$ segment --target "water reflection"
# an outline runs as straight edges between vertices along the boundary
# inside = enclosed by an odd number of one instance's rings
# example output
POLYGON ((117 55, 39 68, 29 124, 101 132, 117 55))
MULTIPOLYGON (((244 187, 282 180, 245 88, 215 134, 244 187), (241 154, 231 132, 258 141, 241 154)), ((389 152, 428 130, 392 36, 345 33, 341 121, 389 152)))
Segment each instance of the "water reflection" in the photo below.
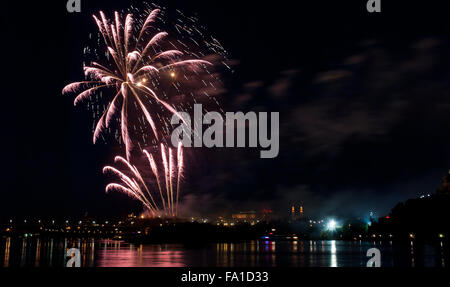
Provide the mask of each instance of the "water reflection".
POLYGON ((136 246, 133 244, 127 244, 122 242, 120 246, 119 246, 113 242, 104 242, 98 246, 102 249, 97 253, 97 257, 95 261, 95 266, 104 267, 137 267, 141 266, 164 267, 181 267, 186 266, 183 250, 176 248, 168 248, 167 245, 140 245, 136 246))
POLYGON ((10 249, 10 245, 11 239, 9 238, 7 238, 6 241, 4 255, 4 261, 3 266, 8 267, 9 265, 10 249))
POLYGON ((365 254, 369 248, 375 247, 380 249, 381 253, 382 266, 402 266, 406 267, 417 266, 434 266, 445 267, 448 254, 445 242, 441 241, 434 245, 419 245, 413 241, 403 244, 398 244, 390 242, 370 242, 356 241, 348 242, 331 240, 315 241, 265 241, 255 240, 239 242, 225 242, 195 246, 185 246, 181 244, 135 244, 112 240, 77 239, 61 238, 0 238, 0 262, 3 267, 14 266, 33 266, 37 267, 58 266, 65 266, 66 258, 66 250, 73 247, 81 249, 81 267, 139 267, 189 267, 197 266, 248 267, 268 266, 305 267, 309 266, 334 267, 356 267, 365 266, 368 259, 365 254))
POLYGON ((38 237, 36 244, 36 248, 35 263, 35 267, 39 267, 40 261, 41 244, 41 240, 38 237))
POLYGON ((333 240, 331 242, 331 260, 330 267, 337 267, 337 263, 336 250, 336 242, 337 241, 333 240))

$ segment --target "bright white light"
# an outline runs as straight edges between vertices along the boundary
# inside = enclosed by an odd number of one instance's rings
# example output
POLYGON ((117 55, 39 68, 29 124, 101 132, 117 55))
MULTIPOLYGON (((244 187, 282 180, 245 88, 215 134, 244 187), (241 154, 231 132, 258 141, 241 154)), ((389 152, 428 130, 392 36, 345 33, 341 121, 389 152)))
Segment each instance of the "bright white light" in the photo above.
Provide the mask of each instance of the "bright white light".
POLYGON ((331 231, 335 230, 336 228, 337 223, 336 222, 334 219, 331 219, 327 224, 327 229, 331 231))

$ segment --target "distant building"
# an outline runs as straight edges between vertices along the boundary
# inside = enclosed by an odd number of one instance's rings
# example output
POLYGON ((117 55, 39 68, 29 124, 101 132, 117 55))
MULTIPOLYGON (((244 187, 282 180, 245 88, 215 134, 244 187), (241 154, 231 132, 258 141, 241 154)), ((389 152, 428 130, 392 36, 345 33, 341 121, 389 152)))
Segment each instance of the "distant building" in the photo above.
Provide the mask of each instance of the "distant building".
POLYGON ((232 214, 232 218, 236 220, 242 221, 247 220, 255 220, 257 216, 255 211, 247 211, 245 212, 241 212, 234 214, 232 214))
POLYGON ((272 209, 266 208, 262 210, 262 220, 265 220, 263 221, 268 222, 272 220, 273 219, 272 214, 273 216, 273 212, 272 209))
POLYGON ((302 204, 298 205, 298 209, 296 209, 296 205, 292 204, 290 210, 290 216, 291 220, 299 220, 304 218, 304 208, 302 204))

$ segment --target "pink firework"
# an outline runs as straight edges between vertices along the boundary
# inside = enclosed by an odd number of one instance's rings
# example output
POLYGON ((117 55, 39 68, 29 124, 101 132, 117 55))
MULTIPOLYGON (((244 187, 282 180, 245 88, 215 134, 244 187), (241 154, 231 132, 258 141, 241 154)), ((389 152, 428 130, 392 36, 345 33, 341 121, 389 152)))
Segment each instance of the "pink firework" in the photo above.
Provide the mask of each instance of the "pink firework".
MULTIPOLYGON (((187 71, 197 74, 199 69, 205 69, 212 64, 208 61, 196 58, 185 58, 194 56, 180 50, 170 41, 166 41, 169 33, 156 29, 156 22, 160 9, 153 9, 143 22, 136 26, 132 14, 127 14, 123 19, 119 13, 115 11, 113 20, 107 19, 104 13, 100 11, 100 16, 93 16, 106 47, 106 54, 109 61, 103 65, 96 62, 84 67, 84 72, 88 80, 69 84, 62 90, 63 94, 74 92, 79 94, 74 101, 75 105, 80 102, 91 98, 101 90, 106 89, 111 92, 108 98, 108 104, 95 126, 93 137, 94 144, 105 129, 109 127, 113 118, 120 115, 120 135, 126 151, 126 157, 129 161, 133 144, 130 134, 132 126, 136 130, 135 124, 131 122, 130 108, 134 106, 141 111, 143 117, 151 129, 150 133, 157 141, 160 136, 159 128, 157 122, 162 122, 161 117, 156 117, 152 110, 154 105, 171 115, 177 115, 183 120, 175 108, 164 98, 158 94, 166 94, 161 90, 164 86, 161 81, 170 81, 170 85, 179 90, 181 86, 179 81, 192 82, 186 75, 187 71), (163 48, 165 41, 168 48, 163 48), (179 73, 181 79, 176 79, 179 73)), ((149 134, 143 130, 141 134, 149 134)))
POLYGON ((145 168, 141 171, 124 158, 116 155, 114 162, 122 166, 124 170, 110 166, 105 166, 102 173, 108 173, 117 176, 121 181, 121 183, 111 183, 106 186, 106 192, 117 191, 126 194, 142 203, 145 209, 153 216, 178 216, 178 205, 180 186, 180 182, 182 175, 183 157, 181 144, 179 144, 177 151, 177 158, 173 160, 171 149, 161 145, 162 172, 159 169, 155 157, 144 149, 143 152, 148 162, 148 168, 145 168), (174 188, 172 183, 176 179, 176 194, 174 195, 174 188), (161 177, 164 178, 165 185, 161 185, 161 177), (167 161, 167 151, 169 151, 169 158, 172 160, 167 161), (150 176, 146 177, 143 176, 144 173, 150 176))

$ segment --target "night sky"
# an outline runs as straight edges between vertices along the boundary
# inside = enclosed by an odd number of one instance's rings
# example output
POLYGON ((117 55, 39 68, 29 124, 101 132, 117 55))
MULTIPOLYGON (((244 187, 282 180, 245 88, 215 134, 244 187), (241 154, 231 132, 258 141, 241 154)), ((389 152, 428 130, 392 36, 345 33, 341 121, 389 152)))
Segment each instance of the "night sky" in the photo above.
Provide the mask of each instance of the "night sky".
MULTIPOLYGON (((224 215, 233 211, 270 208, 282 215, 288 213, 290 204, 302 202, 309 216, 364 216, 373 211, 380 216, 387 213, 397 202, 434 192, 444 174, 450 167, 450 24, 447 10, 435 1, 422 1, 419 6, 410 1, 398 6, 382 0, 382 14, 367 14, 365 0, 339 1, 200 1, 157 1, 161 5, 197 16, 210 33, 222 43, 233 62, 233 72, 224 72, 225 91, 219 98, 225 111, 264 111, 280 113, 280 153, 276 159, 260 159, 258 149, 219 149, 186 151, 189 169, 186 175, 183 204, 185 214, 224 215)), ((104 188, 108 180, 100 171, 119 150, 114 144, 92 144, 92 114, 82 105, 73 107, 73 96, 63 96, 60 91, 68 83, 82 79, 82 50, 89 33, 97 30, 91 15, 101 9, 108 13, 141 1, 104 1, 82 0, 82 13, 68 14, 65 1, 9 1, 2 5, 2 73, 0 122, 2 134, 1 159, 0 217, 23 216, 120 216, 140 209, 139 204, 122 195, 105 193, 104 188)))

